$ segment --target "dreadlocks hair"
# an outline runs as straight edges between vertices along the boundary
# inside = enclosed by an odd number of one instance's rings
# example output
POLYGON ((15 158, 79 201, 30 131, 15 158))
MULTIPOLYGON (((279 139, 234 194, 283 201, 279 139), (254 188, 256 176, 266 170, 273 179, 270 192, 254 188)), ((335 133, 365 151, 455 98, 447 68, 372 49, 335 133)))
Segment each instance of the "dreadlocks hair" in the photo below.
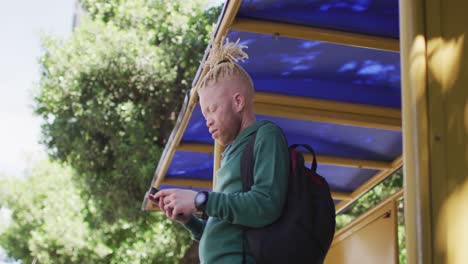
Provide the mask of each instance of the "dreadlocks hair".
POLYGON ((199 88, 201 89, 211 84, 221 81, 236 78, 240 79, 246 86, 246 91, 253 95, 254 91, 252 79, 249 75, 238 63, 248 59, 248 54, 242 50, 248 46, 239 45, 239 39, 235 42, 229 42, 228 38, 223 46, 224 37, 220 42, 214 42, 210 50, 210 54, 205 62, 205 67, 209 67, 208 71, 201 81, 199 88))

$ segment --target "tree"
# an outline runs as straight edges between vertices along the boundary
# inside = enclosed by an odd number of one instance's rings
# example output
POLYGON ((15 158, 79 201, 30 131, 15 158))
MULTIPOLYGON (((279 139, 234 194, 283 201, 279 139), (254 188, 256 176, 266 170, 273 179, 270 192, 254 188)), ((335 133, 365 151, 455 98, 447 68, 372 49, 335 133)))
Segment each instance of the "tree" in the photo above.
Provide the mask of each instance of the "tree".
POLYGON ((21 260, 25 263, 31 263, 35 259, 42 263, 177 263, 182 257, 188 245, 189 234, 181 231, 181 225, 173 225, 171 221, 159 214, 151 214, 141 218, 137 221, 131 222, 121 219, 111 224, 97 224, 93 218, 97 213, 94 200, 85 200, 81 198, 80 191, 73 182, 72 178, 77 175, 70 167, 44 162, 34 168, 32 174, 25 178, 6 178, 0 182, 0 207, 10 208, 12 220, 10 225, 0 231, 0 246, 5 248, 10 256, 21 260))
POLYGON ((79 27, 75 29, 70 39, 65 41, 48 37, 43 40, 44 54, 40 59, 42 74, 35 102, 35 111, 46 120, 42 127, 43 141, 53 159, 70 164, 78 173, 80 183, 89 197, 93 199, 106 221, 111 222, 121 219, 138 219, 142 198, 150 183, 155 167, 174 124, 174 118, 181 105, 183 97, 189 88, 209 39, 213 24, 220 8, 203 9, 203 1, 123 0, 87 0, 82 2, 89 15, 79 27))
MULTIPOLYGON (((2 242, 10 255, 28 261, 34 256, 41 261, 66 262, 103 263, 177 263, 189 245, 189 234, 159 214, 144 214, 140 212, 142 198, 150 183, 155 167, 174 124, 175 115, 179 110, 184 96, 189 88, 207 44, 220 8, 204 9, 204 0, 187 1, 137 0, 86 0, 81 2, 87 13, 79 27, 75 29, 70 39, 62 40, 51 37, 43 37, 43 54, 39 60, 42 74, 35 100, 35 112, 45 120, 42 127, 42 142, 46 145, 51 159, 71 167, 74 171, 69 178, 84 205, 73 217, 72 224, 93 238, 75 246, 72 253, 64 240, 67 236, 62 231, 60 236, 52 236, 54 229, 40 229, 45 222, 50 226, 60 227, 61 222, 54 222, 43 214, 22 217, 22 211, 32 210, 41 211, 45 208, 38 205, 30 208, 15 199, 10 197, 7 206, 12 209, 15 224, 9 227, 2 242), (37 233, 46 247, 33 248, 28 234, 37 233), (29 225, 27 219, 36 221, 39 225, 29 225), (20 240, 18 247, 13 247, 14 242, 20 240)), ((38 197, 48 192, 44 188, 33 193, 38 197)), ((65 222, 69 220, 66 215, 60 218, 65 222)), ((57 177, 66 177, 59 173, 57 177)), ((69 208, 70 204, 61 205, 69 208)))
POLYGON ((109 254, 111 250, 92 234, 90 227, 84 221, 84 216, 82 212, 85 208, 85 204, 81 199, 78 192, 71 182, 71 169, 53 165, 43 164, 35 168, 32 176, 24 179, 16 178, 7 178, 0 183, 0 206, 8 208, 12 211, 12 222, 3 232, 0 237, 0 245, 8 251, 9 255, 27 262, 31 263, 35 257, 43 263, 57 262, 61 263, 70 262, 78 262, 85 259, 96 260, 109 254))

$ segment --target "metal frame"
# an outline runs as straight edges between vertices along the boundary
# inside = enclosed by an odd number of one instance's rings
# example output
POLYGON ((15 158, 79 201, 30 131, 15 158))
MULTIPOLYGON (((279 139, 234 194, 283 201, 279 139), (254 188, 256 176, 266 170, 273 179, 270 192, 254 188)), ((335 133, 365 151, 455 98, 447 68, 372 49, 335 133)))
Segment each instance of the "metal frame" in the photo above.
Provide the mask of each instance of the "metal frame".
POLYGON ((402 166, 402 156, 394 160, 390 169, 383 170, 379 172, 372 177, 366 182, 354 191, 351 194, 351 200, 343 201, 336 205, 336 210, 338 214, 340 212, 355 201, 365 193, 374 187, 382 181, 391 175, 402 166))
POLYGON ((338 102, 327 100, 275 94, 262 92, 256 92, 254 99, 255 112, 259 114, 288 118, 322 122, 364 127, 391 130, 401 130, 401 111, 398 109, 360 104, 338 102))
POLYGON ((350 46, 354 46, 374 49, 399 52, 399 40, 397 39, 387 38, 362 34, 352 33, 334 30, 325 29, 308 26, 284 23, 253 19, 239 18, 234 21, 231 29, 242 31, 252 32, 256 33, 287 37, 292 38, 310 40, 314 40, 350 46))
MULTIPOLYGON (((392 162, 381 161, 371 160, 366 160, 346 158, 333 156, 317 155, 317 159, 320 163, 324 164, 340 166, 360 168, 384 170, 393 168, 392 166, 392 162)), ((207 153, 214 153, 214 148, 212 144, 188 143, 181 143, 177 148, 177 150, 194 152, 207 153)), ((304 152, 304 158, 306 162, 312 162, 312 155, 304 152)))

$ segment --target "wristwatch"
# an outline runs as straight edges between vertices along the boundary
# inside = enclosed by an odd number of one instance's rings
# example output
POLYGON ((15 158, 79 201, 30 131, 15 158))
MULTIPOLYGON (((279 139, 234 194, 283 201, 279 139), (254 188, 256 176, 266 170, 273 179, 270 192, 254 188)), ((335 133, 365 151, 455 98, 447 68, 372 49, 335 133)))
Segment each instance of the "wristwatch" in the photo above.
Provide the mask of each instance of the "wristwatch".
POLYGON ((197 193, 194 199, 195 206, 198 211, 204 211, 208 200, 208 192, 206 191, 201 191, 197 193))

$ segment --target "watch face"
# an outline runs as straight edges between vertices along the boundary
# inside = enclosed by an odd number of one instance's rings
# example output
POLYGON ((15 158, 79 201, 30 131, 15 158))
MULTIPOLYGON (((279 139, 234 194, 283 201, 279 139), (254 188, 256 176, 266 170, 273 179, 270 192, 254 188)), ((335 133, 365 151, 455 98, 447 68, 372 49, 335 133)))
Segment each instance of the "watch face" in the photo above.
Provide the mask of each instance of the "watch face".
POLYGON ((196 205, 200 205, 204 203, 206 199, 206 194, 203 192, 201 192, 197 194, 195 200, 196 205))

